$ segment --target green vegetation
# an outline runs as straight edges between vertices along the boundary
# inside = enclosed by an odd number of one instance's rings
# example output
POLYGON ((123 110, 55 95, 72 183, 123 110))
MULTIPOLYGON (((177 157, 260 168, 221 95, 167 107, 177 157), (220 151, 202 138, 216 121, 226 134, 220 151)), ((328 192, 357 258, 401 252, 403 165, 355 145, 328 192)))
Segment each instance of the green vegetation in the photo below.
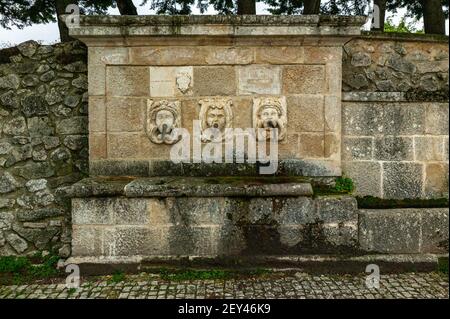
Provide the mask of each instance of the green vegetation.
POLYGON ((69 296, 70 295, 71 295, 75 293, 76 292, 76 288, 69 288, 67 292, 69 296))
POLYGON ((338 192, 351 193, 354 189, 354 185, 352 179, 343 177, 340 177, 336 179, 336 183, 335 190, 338 192))
POLYGON ((353 192, 354 188, 354 184, 352 179, 345 177, 338 177, 335 181, 335 185, 334 187, 326 186, 313 186, 314 195, 316 196, 325 195, 339 195, 350 194, 353 192))
POLYGON ((236 271, 238 270, 212 269, 205 270, 191 269, 173 269, 161 268, 156 271, 160 276, 164 280, 178 281, 193 280, 222 280, 239 277, 249 277, 262 276, 267 275, 272 273, 272 271, 265 269, 258 268, 256 269, 242 270, 236 271))
POLYGON ((380 209, 403 208, 444 208, 449 207, 449 198, 427 199, 385 199, 369 196, 363 197, 356 197, 358 204, 358 208, 369 209, 380 209))
POLYGON ((112 276, 108 281, 108 283, 118 283, 124 281, 126 279, 126 275, 121 271, 115 271, 112 276))
POLYGON ((441 257, 439 258, 438 259, 438 272, 440 273, 448 276, 449 258, 447 257, 441 257))
POLYGON ((0 273, 18 273, 22 271, 31 267, 31 263, 30 260, 25 257, 7 256, 3 256, 5 257, 0 257, 0 273))
POLYGON ((58 277, 60 274, 56 267, 59 259, 58 255, 51 254, 43 255, 40 251, 31 257, 24 257, 8 256, 0 257, 0 284, 6 284, 10 283, 19 284, 25 282, 27 282, 58 277))
POLYGON ((414 22, 407 23, 405 17, 403 17, 397 26, 394 24, 391 18, 388 18, 385 23, 385 27, 384 30, 385 32, 398 33, 411 33, 424 34, 424 31, 420 29, 417 29, 414 22))

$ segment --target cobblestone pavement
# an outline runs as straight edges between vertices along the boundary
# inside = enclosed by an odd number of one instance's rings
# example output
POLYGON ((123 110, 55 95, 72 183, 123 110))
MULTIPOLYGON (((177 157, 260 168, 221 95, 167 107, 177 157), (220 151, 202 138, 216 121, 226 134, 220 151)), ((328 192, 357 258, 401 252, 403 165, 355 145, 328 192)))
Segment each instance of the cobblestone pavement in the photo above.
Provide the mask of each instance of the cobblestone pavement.
POLYGON ((365 284, 365 276, 333 275, 310 275, 301 273, 241 279, 213 280, 171 281, 162 280, 159 276, 146 274, 134 275, 127 275, 123 281, 113 282, 110 277, 99 277, 95 279, 83 280, 79 289, 67 289, 65 284, 38 284, 14 286, 0 286, 0 299, 23 298, 45 298, 60 299, 73 298, 86 298, 93 299, 97 298, 156 299, 170 299, 253 298, 291 298, 308 299, 313 298, 324 299, 360 298, 364 299, 385 298, 448 298, 448 278, 436 273, 412 273, 385 275, 380 277, 380 289, 368 289, 365 284))

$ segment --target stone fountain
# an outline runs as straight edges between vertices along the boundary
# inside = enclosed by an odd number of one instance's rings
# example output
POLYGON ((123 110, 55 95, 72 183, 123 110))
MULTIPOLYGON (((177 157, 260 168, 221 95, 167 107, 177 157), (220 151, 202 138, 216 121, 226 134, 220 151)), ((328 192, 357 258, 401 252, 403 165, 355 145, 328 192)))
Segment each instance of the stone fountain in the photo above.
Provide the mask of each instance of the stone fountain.
POLYGON ((341 176, 341 76, 343 44, 359 34, 365 17, 306 16, 82 16, 79 25, 70 29, 70 35, 87 44, 89 55, 89 155, 90 177, 64 190, 72 199, 72 261, 99 260, 106 263, 164 258, 197 257, 203 258, 355 252, 358 248, 357 206, 354 198, 349 196, 316 196, 313 188, 332 185, 335 178, 341 176))

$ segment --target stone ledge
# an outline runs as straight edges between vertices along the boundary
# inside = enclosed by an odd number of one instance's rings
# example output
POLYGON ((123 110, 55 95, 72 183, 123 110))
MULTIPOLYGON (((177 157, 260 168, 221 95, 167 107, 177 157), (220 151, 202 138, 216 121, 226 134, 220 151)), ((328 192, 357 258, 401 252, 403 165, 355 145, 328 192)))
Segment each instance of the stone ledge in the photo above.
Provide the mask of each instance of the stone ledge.
POLYGON ((394 102, 407 101, 406 97, 405 92, 342 92, 342 101, 347 102, 394 102))
POLYGON ((229 177, 211 178, 169 177, 139 178, 135 179, 129 178, 106 178, 99 177, 95 178, 87 178, 68 187, 63 187, 58 189, 59 194, 67 197, 76 198, 114 196, 137 197, 180 197, 184 196, 193 197, 258 197, 281 196, 313 196, 313 190, 311 184, 306 182, 300 178, 237 178, 229 177))
POLYGON ((444 91, 428 92, 430 91, 416 90, 418 89, 405 92, 374 92, 364 91, 342 92, 342 101, 347 102, 439 102, 444 103, 449 101, 449 94, 448 90, 444 91))
POLYGON ((201 267, 202 266, 237 266, 241 269, 245 267, 259 266, 270 267, 275 270, 284 269, 300 269, 304 272, 310 273, 342 273, 346 274, 363 272, 368 264, 376 264, 383 267, 383 273, 399 273, 412 270, 435 271, 440 257, 448 257, 448 253, 444 255, 428 254, 403 254, 377 255, 376 254, 359 256, 325 255, 304 255, 278 256, 272 255, 250 256, 241 256, 237 259, 232 257, 228 258, 216 258, 208 259, 203 257, 185 256, 170 257, 164 256, 148 258, 143 256, 123 257, 71 257, 58 267, 65 267, 70 264, 75 264, 80 266, 84 274, 98 275, 103 274, 109 274, 118 269, 133 269, 137 272, 163 265, 175 266, 180 265, 186 267, 186 265, 201 267))
MULTIPOLYGON (((207 177, 220 176, 250 176, 261 177, 258 168, 262 166, 256 164, 244 163, 223 163, 219 164, 195 163, 181 163, 177 164, 167 160, 91 160, 89 165, 90 171, 90 176, 132 176, 147 177, 166 176, 207 177)), ((275 176, 333 177, 340 176, 342 172, 340 167, 339 162, 323 160, 280 160, 275 176)))
POLYGON ((262 26, 283 25, 294 26, 298 25, 305 26, 362 26, 366 21, 366 16, 318 15, 169 15, 149 15, 129 16, 109 15, 96 16, 91 15, 87 16, 80 16, 80 26, 121 26, 125 27, 136 26, 156 26, 167 25, 174 26, 195 24, 193 25, 229 25, 236 26, 243 25, 262 26))
POLYGON ((357 38, 366 39, 386 40, 393 41, 391 40, 402 41, 427 42, 436 42, 449 43, 449 36, 445 35, 422 34, 414 33, 408 33, 386 32, 362 31, 361 36, 357 38))
POLYGON ((222 196, 227 197, 236 196, 245 197, 288 196, 313 196, 313 191, 310 183, 291 183, 287 182, 273 183, 269 180, 253 181, 253 179, 245 180, 240 179, 237 183, 228 181, 224 177, 222 181, 214 178, 194 178, 172 179, 165 183, 161 183, 159 179, 145 178, 147 179, 138 179, 126 185, 124 189, 125 196, 130 197, 157 197, 172 196, 179 197, 183 196, 196 197, 211 197, 222 196))
MULTIPOLYGON (((115 37, 170 36, 230 36, 234 37, 249 36, 293 36, 316 35, 321 37, 326 36, 342 36, 359 35, 361 26, 365 23, 366 17, 360 16, 321 16, 317 15, 297 16, 252 15, 244 16, 222 15, 201 15, 175 16, 150 15, 146 16, 80 16, 80 27, 69 29, 70 35, 83 40, 94 37, 99 38, 115 37)), ((61 17, 65 20, 65 16, 61 17)))

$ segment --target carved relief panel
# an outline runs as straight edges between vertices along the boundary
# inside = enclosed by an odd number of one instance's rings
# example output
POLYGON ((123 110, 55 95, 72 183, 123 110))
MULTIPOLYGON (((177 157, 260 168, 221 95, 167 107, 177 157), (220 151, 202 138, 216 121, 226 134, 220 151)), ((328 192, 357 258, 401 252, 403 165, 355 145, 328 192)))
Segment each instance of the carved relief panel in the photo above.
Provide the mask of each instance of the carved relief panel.
MULTIPOLYGON (((253 126, 255 129, 262 128, 267 130, 277 128, 277 140, 280 141, 284 140, 286 136, 287 124, 287 106, 285 97, 263 97, 259 98, 253 98, 253 126)), ((270 139, 270 134, 266 134, 266 139, 270 139)), ((258 138, 261 138, 258 134, 258 138)))
POLYGON ((146 132, 152 142, 158 144, 175 144, 180 140, 181 136, 177 132, 176 128, 180 128, 181 118, 181 105, 180 101, 172 101, 164 100, 158 101, 148 100, 147 105, 146 132))
POLYGON ((215 137, 210 134, 205 134, 208 129, 215 129, 219 131, 220 135, 218 138, 223 140, 225 137, 225 129, 232 127, 233 116, 232 107, 232 100, 225 98, 215 98, 211 99, 203 99, 199 101, 200 107, 200 118, 202 134, 202 141, 205 142, 218 139, 215 137))

